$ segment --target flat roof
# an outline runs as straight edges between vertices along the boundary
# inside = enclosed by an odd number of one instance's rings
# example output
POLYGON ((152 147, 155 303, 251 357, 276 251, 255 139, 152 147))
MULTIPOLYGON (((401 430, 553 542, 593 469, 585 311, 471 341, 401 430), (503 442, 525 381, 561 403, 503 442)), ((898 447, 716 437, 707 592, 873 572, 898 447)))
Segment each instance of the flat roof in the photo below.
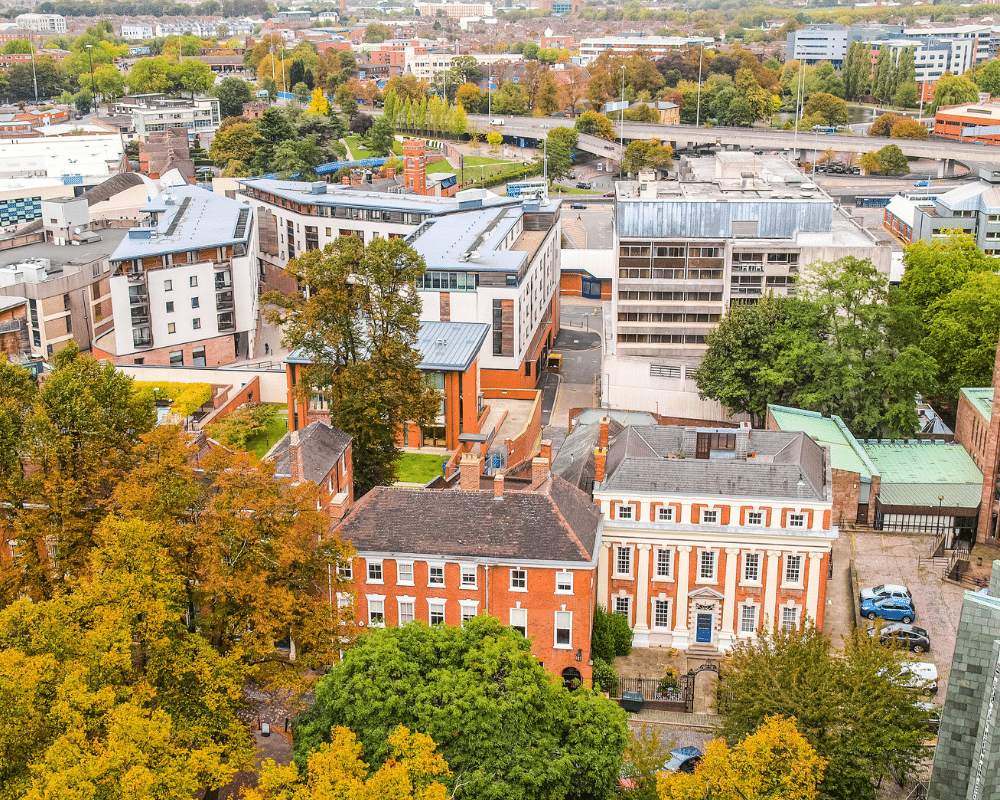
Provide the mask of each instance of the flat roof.
MULTIPOLYGON (((27 259, 42 258, 49 259, 53 266, 85 265, 102 258, 110 258, 112 253, 127 236, 127 230, 120 228, 108 228, 89 232, 101 237, 98 241, 82 242, 77 245, 59 245, 49 242, 39 242, 5 250, 0 258, 0 264, 8 266, 27 259)), ((54 279, 63 275, 52 275, 54 279)))
POLYGON ((960 393, 965 395, 976 411, 982 415, 988 424, 991 419, 992 406, 994 398, 994 390, 991 386, 984 388, 961 388, 960 393))
POLYGON ((155 228, 131 228, 111 257, 116 261, 159 255, 181 251, 221 246, 248 241, 251 231, 250 206, 197 186, 180 185, 172 187, 149 202, 141 211, 159 214, 155 228), (148 232, 156 236, 144 236, 148 232))
MULTIPOLYGON (((324 191, 313 194, 313 182, 282 180, 267 178, 250 178, 237 181, 248 187, 299 203, 308 203, 320 206, 346 206, 390 210, 430 215, 451 214, 463 210, 457 197, 442 197, 367 191, 335 184, 324 184, 324 191)), ((519 204, 521 198, 509 198, 486 192, 482 198, 482 207, 509 206, 519 204)))
POLYGON ((830 448, 832 468, 848 472, 858 473, 862 480, 870 481, 871 477, 880 473, 839 416, 825 417, 817 412, 775 405, 768 405, 768 411, 780 430, 802 432, 817 442, 830 448))
POLYGON ((473 211, 426 221, 407 240, 425 260, 429 270, 451 269, 458 270, 517 272, 530 254, 523 250, 497 249, 524 215, 519 207, 473 211))
POLYGON ((899 506, 936 507, 940 504, 944 508, 974 508, 979 506, 983 477, 982 473, 963 446, 954 443, 935 441, 883 441, 868 440, 859 442, 882 476, 879 500, 882 505, 899 506))

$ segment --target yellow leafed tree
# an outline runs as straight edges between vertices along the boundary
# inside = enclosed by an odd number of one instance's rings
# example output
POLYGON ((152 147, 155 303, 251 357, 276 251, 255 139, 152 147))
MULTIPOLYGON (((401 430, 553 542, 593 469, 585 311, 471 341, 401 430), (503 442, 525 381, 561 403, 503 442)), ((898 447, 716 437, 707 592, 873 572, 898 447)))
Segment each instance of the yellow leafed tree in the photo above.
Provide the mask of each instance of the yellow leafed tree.
POLYGON ((797 729, 795 719, 771 716, 752 734, 730 749, 723 740, 715 740, 706 745, 704 757, 693 774, 677 773, 671 774, 659 773, 657 791, 660 800, 700 800, 709 796, 716 800, 815 800, 827 764, 797 729))
POLYGON ((450 770, 430 736, 400 726, 388 737, 393 753, 382 767, 370 775, 368 766, 363 760, 362 748, 352 731, 344 727, 336 727, 332 730, 330 743, 324 744, 309 756, 306 777, 300 776, 296 766, 279 767, 273 760, 267 760, 262 768, 258 787, 242 791, 244 800, 325 800, 332 797, 341 800, 447 800, 447 787, 434 778, 451 776, 450 770))
POLYGON ((329 113, 330 104, 323 94, 321 89, 317 87, 312 92, 310 101, 307 107, 307 112, 318 114, 325 116, 329 113))

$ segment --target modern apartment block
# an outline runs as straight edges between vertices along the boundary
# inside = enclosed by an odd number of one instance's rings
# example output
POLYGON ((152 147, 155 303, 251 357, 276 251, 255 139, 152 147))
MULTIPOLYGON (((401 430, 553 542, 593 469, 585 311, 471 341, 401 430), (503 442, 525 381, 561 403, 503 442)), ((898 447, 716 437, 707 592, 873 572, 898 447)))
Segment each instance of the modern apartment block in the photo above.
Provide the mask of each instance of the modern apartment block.
POLYGON ((980 182, 959 186, 938 196, 936 200, 925 202, 897 195, 891 199, 884 212, 883 227, 907 244, 920 240, 929 242, 936 238, 946 238, 951 231, 958 230, 972 235, 980 249, 988 255, 1000 255, 1000 171, 983 168, 980 172, 980 182))
POLYGON ((260 276, 253 233, 254 216, 251 207, 198 187, 185 185, 170 188, 141 209, 147 218, 143 226, 131 228, 110 257, 114 277, 110 280, 115 329, 95 341, 95 357, 107 358, 116 363, 200 366, 226 365, 252 353, 257 323, 260 276))
POLYGON ((710 37, 688 36, 607 36, 582 39, 578 55, 574 57, 574 62, 586 66, 602 54, 609 51, 616 56, 629 56, 635 54, 644 54, 654 58, 682 48, 714 45, 714 39, 710 37))
POLYGON ((612 437, 605 419, 596 451, 594 497, 605 519, 597 574, 598 602, 628 618, 634 630, 633 647, 675 647, 707 655, 731 649, 736 642, 755 638, 760 631, 800 625, 807 616, 823 627, 829 559, 838 531, 832 523, 833 487, 829 450, 802 433, 751 430, 746 424, 737 429, 669 426, 627 426, 612 437))
POLYGON ((65 34, 67 29, 65 16, 57 14, 26 13, 18 15, 14 20, 19 28, 42 33, 49 36, 65 34))
POLYGON ((165 131, 173 127, 184 127, 192 135, 217 131, 221 123, 220 107, 218 98, 210 97, 203 97, 192 100, 181 98, 172 98, 157 94, 127 97, 120 99, 109 109, 116 115, 131 115, 133 122, 133 129, 136 136, 145 141, 152 133, 165 131))
POLYGON ((519 206, 479 210, 427 220, 407 240, 426 261, 427 271, 418 287, 422 302, 421 320, 491 324, 490 342, 479 358, 481 388, 535 388, 542 373, 547 354, 559 329, 559 284, 561 234, 559 200, 548 202, 526 201, 519 206))
POLYGON ((617 254, 617 272, 605 321, 603 405, 649 411, 694 419, 723 419, 724 410, 716 403, 698 399, 694 376, 706 349, 706 338, 732 303, 756 302, 767 293, 794 294, 799 277, 812 264, 851 256, 871 259, 879 270, 888 275, 891 251, 837 206, 833 200, 782 157, 723 152, 712 158, 682 159, 675 180, 657 181, 652 173, 642 173, 639 180, 616 183, 614 248, 617 254))
POLYGON ((27 244, 3 250, 4 266, 0 267, 0 295, 27 298, 27 314, 28 350, 33 355, 47 358, 74 340, 81 350, 90 350, 93 338, 111 330, 113 322, 111 303, 109 253, 127 236, 124 229, 106 228, 96 231, 90 228, 87 199, 82 198, 40 200, 41 219, 37 225, 42 232, 23 236, 27 244))

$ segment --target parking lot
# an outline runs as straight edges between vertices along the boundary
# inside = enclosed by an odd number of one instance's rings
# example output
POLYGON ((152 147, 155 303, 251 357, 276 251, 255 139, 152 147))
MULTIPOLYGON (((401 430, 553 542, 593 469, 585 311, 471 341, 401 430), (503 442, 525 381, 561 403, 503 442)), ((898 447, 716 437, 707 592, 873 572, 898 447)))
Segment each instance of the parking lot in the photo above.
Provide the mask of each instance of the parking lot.
MULTIPOLYGON (((849 539, 860 588, 887 583, 904 584, 910 589, 917 615, 914 624, 928 630, 931 642, 931 652, 922 655, 910 654, 911 658, 935 663, 939 674, 939 691, 935 697, 936 702, 943 703, 946 691, 964 592, 963 587, 944 581, 939 571, 928 564, 918 568, 918 555, 925 554, 931 543, 929 536, 871 531, 857 532, 843 531, 841 535, 849 539)), ((865 626, 873 624, 864 619, 865 626)))

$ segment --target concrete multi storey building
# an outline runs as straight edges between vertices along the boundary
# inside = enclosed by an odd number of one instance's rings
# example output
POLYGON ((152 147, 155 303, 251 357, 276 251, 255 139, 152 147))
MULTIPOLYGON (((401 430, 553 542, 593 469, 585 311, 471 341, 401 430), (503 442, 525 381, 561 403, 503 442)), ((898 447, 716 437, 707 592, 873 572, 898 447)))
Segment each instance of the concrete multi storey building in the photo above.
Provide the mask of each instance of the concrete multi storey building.
POLYGON ((662 426, 627 426, 612 437, 605 420, 595 454, 596 466, 593 496, 604 518, 597 582, 598 602, 627 617, 634 628, 634 647, 675 647, 708 655, 731 649, 736 642, 755 638, 761 630, 797 626, 808 616, 822 629, 830 554, 839 530, 832 524, 833 486, 829 451, 802 433, 725 428, 662 426))
POLYGON ((609 51, 616 56, 626 56, 638 53, 645 54, 655 58, 673 50, 690 47, 711 46, 715 43, 713 37, 647 36, 609 36, 581 39, 578 56, 574 56, 574 62, 584 66, 589 64, 602 54, 609 51))
POLYGON ((40 32, 47 35, 60 35, 66 33, 67 28, 65 16, 55 14, 48 14, 28 13, 19 15, 14 19, 19 28, 40 32))
POLYGON ((890 250, 878 246, 876 238, 834 204, 833 200, 780 156, 758 156, 748 153, 720 153, 714 158, 681 159, 676 180, 657 181, 652 173, 642 173, 639 180, 616 183, 614 247, 618 257, 611 302, 606 308, 604 351, 604 403, 609 407, 633 408, 695 419, 723 419, 724 410, 716 403, 698 399, 694 376, 706 349, 706 337, 732 303, 757 301, 767 293, 794 294, 799 277, 812 263, 831 261, 847 256, 871 259, 879 271, 889 275, 890 250))
POLYGON ((227 365, 252 353, 257 324, 260 275, 253 232, 254 216, 250 207, 198 187, 184 185, 169 189, 142 208, 147 223, 131 229, 110 257, 113 273, 110 281, 115 329, 94 341, 94 357, 111 359, 114 363, 207 366, 227 365))

